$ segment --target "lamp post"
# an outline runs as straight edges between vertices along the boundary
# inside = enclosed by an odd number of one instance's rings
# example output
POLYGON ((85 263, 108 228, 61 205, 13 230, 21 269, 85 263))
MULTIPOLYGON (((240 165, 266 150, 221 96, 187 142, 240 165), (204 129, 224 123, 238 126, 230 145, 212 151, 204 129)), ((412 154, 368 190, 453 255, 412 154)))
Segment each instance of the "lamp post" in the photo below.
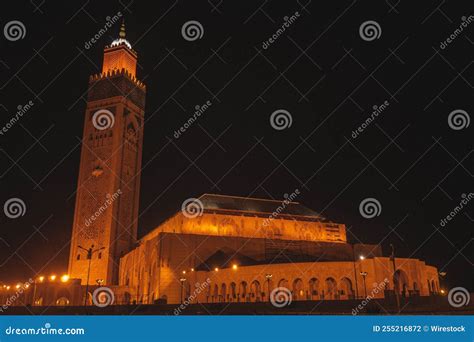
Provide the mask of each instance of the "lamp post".
POLYGON ((368 273, 366 272, 361 271, 360 274, 363 278, 364 290, 365 296, 367 299, 367 294, 366 281, 366 277, 368 273))
POLYGON ((183 296, 184 284, 186 280, 186 278, 182 277, 184 278, 180 278, 181 288, 181 292, 180 299, 181 305, 183 302, 183 296))
POLYGON ((396 269, 395 256, 394 245, 392 244, 390 244, 391 249, 391 253, 390 260, 392 261, 393 269, 393 276, 394 288, 396 299, 397 308, 398 314, 400 311, 400 307, 399 288, 399 281, 398 276, 396 280, 396 269))
MULTIPOLYGON (((359 296, 358 291, 358 283, 356 271, 356 266, 355 249, 355 245, 352 245, 353 263, 354 276, 355 282, 355 287, 356 295, 355 293, 356 298, 357 300, 359 296)), ((311 294, 311 298, 312 300, 312 296, 311 294)))
POLYGON ((97 249, 94 249, 94 245, 90 245, 92 246, 88 249, 85 248, 79 245, 78 244, 78 248, 83 250, 87 252, 87 259, 89 260, 88 265, 88 269, 86 286, 84 302, 84 306, 87 306, 87 298, 89 287, 90 270, 91 266, 91 262, 93 254, 100 251, 104 249, 104 247, 101 247, 97 249))
POLYGON ((360 255, 359 257, 360 261, 360 272, 359 274, 363 277, 363 281, 364 287, 365 298, 367 298, 367 293, 365 277, 366 277, 368 273, 363 271, 362 266, 362 261, 365 260, 365 256, 364 255, 360 255))
POLYGON ((265 277, 267 281, 268 297, 268 301, 270 301, 270 280, 271 280, 273 275, 271 274, 266 274, 265 277))
POLYGON ((36 305, 35 304, 35 300, 37 288, 37 282, 38 280, 42 283, 44 279, 44 276, 40 276, 39 278, 34 280, 33 285, 34 283, 33 291, 32 306, 36 305))

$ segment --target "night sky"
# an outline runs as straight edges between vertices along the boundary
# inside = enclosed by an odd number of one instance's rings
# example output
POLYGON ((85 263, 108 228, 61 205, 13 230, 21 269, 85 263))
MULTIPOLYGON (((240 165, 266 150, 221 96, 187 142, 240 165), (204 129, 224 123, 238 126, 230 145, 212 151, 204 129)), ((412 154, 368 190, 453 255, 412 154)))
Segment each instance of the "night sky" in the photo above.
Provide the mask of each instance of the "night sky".
POLYGON ((84 45, 103 27, 107 19, 120 11, 126 19, 127 37, 139 55, 138 76, 147 86, 139 233, 140 237, 179 209, 183 200, 209 193, 280 199, 298 189, 301 193, 296 200, 332 220, 347 224, 349 242, 380 243, 387 256, 393 243, 397 256, 421 259, 447 273, 447 282, 441 286, 463 286, 473 291, 473 247, 474 203, 470 202, 443 228, 440 223, 474 188, 473 123, 454 126, 449 114, 470 120, 473 115, 473 68, 474 21, 442 49, 441 45, 472 12, 472 1, 441 3, 437 1, 412 2, 378 1, 296 2, 284 1, 175 1, 141 2, 131 0, 90 2, 33 0, 9 2, 2 7, 0 46, 0 129, 14 116, 20 104, 35 103, 12 127, 0 134, 0 204, 19 197, 26 205, 25 215, 11 220, 0 210, 0 281, 20 281, 34 275, 66 272, 77 181, 88 77, 101 69, 103 47, 117 37, 120 23, 115 24, 87 50, 84 45), (202 38, 191 41, 182 38, 182 25, 193 19, 203 26, 202 38), (366 198, 375 198, 382 206, 378 217, 364 218, 358 206, 366 198), (213 104, 177 140, 173 135, 193 114, 196 105, 213 104), (7 40, 2 28, 15 19, 27 29, 23 39, 7 40), (273 129, 269 117, 279 109, 291 114, 291 126, 281 130, 273 129), (380 27, 378 39, 363 40, 358 29, 365 21, 375 21, 380 27), (356 137, 352 133, 386 101, 390 104, 356 137), (265 49, 262 45, 296 12, 300 15, 265 49))

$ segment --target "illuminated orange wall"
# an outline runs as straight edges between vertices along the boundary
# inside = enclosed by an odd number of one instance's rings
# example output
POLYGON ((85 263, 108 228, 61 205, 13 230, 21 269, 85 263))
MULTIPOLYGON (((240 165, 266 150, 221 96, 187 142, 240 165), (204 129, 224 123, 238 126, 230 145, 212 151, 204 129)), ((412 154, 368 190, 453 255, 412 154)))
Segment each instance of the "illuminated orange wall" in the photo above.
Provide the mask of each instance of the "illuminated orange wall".
POLYGON ((125 69, 134 77, 136 76, 136 65, 137 57, 130 51, 126 47, 122 46, 115 47, 104 49, 104 56, 102 73, 106 73, 109 71, 125 69))

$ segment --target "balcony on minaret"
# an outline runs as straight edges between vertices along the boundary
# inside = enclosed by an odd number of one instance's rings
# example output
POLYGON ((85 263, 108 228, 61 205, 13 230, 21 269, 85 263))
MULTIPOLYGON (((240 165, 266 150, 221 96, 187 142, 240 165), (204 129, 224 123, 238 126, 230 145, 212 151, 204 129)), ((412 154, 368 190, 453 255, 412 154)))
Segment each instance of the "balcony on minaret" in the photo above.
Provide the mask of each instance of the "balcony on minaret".
POLYGON ((137 53, 131 48, 131 44, 126 40, 125 27, 124 23, 122 23, 118 39, 114 40, 110 45, 105 47, 102 72, 103 75, 119 73, 124 71, 129 74, 134 78, 136 77, 136 73, 137 53))

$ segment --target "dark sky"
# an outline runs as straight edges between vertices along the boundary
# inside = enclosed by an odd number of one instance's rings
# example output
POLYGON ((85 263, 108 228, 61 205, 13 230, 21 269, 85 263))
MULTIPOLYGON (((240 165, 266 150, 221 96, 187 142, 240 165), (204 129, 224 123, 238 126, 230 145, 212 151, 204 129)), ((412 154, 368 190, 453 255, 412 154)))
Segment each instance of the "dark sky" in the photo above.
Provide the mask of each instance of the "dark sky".
POLYGON ((12 20, 19 20, 26 28, 26 37, 12 42, 0 35, 0 124, 1 128, 15 115, 16 108, 33 100, 34 106, 0 137, 0 205, 12 198, 21 198, 26 206, 26 215, 12 220, 0 212, 0 244, 1 280, 8 281, 66 270, 80 156, 79 141, 82 133, 88 77, 101 69, 103 47, 118 35, 118 23, 87 50, 84 44, 104 26, 107 17, 121 11, 126 19, 127 37, 139 55, 138 77, 147 84, 146 113, 139 232, 142 236, 179 208, 183 200, 206 192, 280 199, 299 188, 301 195, 296 199, 332 220, 347 224, 350 242, 381 243, 386 254, 392 242, 398 256, 418 258, 447 272, 449 285, 473 288, 472 250, 474 203, 469 203, 443 228, 439 223, 460 203, 462 195, 474 192, 473 123, 463 129, 453 130, 448 123, 449 113, 463 109, 465 118, 473 117, 473 22, 442 50, 439 46, 462 24, 462 17, 472 13, 472 1, 458 1, 439 5, 439 1, 409 2, 361 1, 297 1, 175 1, 141 2, 129 0, 88 2, 83 1, 14 1, 2 6, 1 29, 12 20), (212 105, 178 140, 172 134, 190 118, 195 106, 211 101, 212 105), (362 217, 358 206, 365 198, 375 198, 381 204, 381 214, 371 219, 362 217), (276 131, 270 124, 270 115, 279 108, 291 113, 292 126, 276 131), (186 41, 180 32, 184 22, 198 20, 204 31, 201 39, 186 41), (369 41, 363 40, 358 32, 361 24, 372 19, 381 27, 380 38, 369 41), (374 105, 389 104, 356 139, 351 134, 370 116, 374 105), (300 16, 265 50, 262 46, 296 10, 300 16))

